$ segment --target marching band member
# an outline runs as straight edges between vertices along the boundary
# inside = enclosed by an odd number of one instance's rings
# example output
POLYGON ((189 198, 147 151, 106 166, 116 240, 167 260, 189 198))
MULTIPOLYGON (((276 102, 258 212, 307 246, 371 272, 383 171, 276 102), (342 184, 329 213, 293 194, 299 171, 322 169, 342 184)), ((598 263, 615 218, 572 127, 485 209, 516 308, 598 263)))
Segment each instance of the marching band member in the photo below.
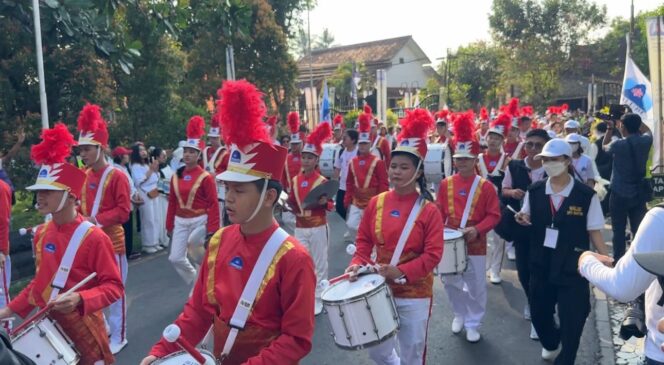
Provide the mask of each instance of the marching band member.
MULTIPOLYGON (((78 130, 80 134, 78 139, 79 153, 82 160, 87 167, 85 181, 80 197, 80 213, 90 222, 101 228, 111 240, 115 255, 115 261, 121 276, 123 284, 126 283, 128 271, 123 223, 128 220, 131 209, 129 181, 122 172, 106 162, 103 149, 107 147, 109 137, 106 124, 101 115, 99 106, 91 104, 86 104, 78 116, 78 130)), ((120 352, 127 345, 126 332, 126 299, 124 295, 119 300, 110 306, 108 319, 110 330, 110 347, 113 354, 120 352)))
MULTIPOLYGON (((191 296, 175 323, 181 328, 181 336, 191 344, 198 344, 212 325, 214 336, 214 354, 218 359, 225 358, 224 364, 236 365, 279 364, 287 365, 296 364, 311 350, 314 325, 314 306, 315 278, 312 260, 304 247, 295 239, 279 228, 273 217, 273 207, 277 202, 281 189, 280 180, 288 153, 285 148, 272 145, 262 121, 264 110, 262 95, 252 84, 242 80, 224 82, 220 101, 224 139, 231 145, 229 168, 217 177, 227 184, 227 212, 232 224, 219 230, 210 240, 205 260, 191 296)), ((179 350, 178 345, 161 339, 140 364, 145 365, 179 350)))
POLYGON ((574 171, 574 176, 582 182, 592 188, 594 188, 596 180, 595 179, 596 177, 593 166, 593 161, 588 156, 584 154, 584 151, 581 145, 581 135, 574 133, 570 133, 565 137, 565 141, 569 144, 572 150, 572 167, 574 171))
MULTIPOLYGON (((540 153, 543 147, 550 139, 548 133, 542 129, 533 129, 528 134, 524 145, 527 155, 523 160, 510 160, 502 184, 502 196, 505 200, 505 204, 509 205, 516 211, 520 210, 527 190, 530 185, 546 178, 541 159, 535 159, 536 155, 540 153)), ((509 229, 512 234, 518 278, 527 298, 529 297, 530 279, 530 271, 529 260, 530 246, 529 227, 519 227, 512 224, 509 229)), ((530 320, 531 316, 528 302, 524 309, 524 318, 530 320)), ((530 338, 535 340, 539 339, 535 330, 531 323, 530 338)), ((511 218, 510 222, 516 223, 511 218)))
POLYGON ((347 220, 347 225, 350 235, 350 239, 354 241, 365 209, 371 198, 389 189, 389 184, 387 174, 387 170, 384 165, 386 163, 371 153, 370 141, 370 115, 362 112, 359 117, 359 132, 357 156, 350 161, 343 204, 348 211, 347 220))
POLYGON ((112 242, 102 229, 89 222, 76 211, 76 202, 82 195, 86 178, 85 172, 65 162, 75 141, 64 124, 58 123, 51 129, 42 131, 42 142, 32 147, 31 157, 35 163, 42 165, 35 185, 26 188, 37 193, 37 209, 41 215, 52 214, 52 220, 38 228, 34 236, 35 246, 36 274, 25 289, 4 308, 0 310, 0 318, 6 318, 16 314, 24 318, 36 307, 44 307, 49 303, 53 303, 53 308, 49 313, 50 318, 57 322, 64 332, 69 337, 80 356, 80 364, 85 365, 113 364, 114 359, 110 349, 101 310, 120 299, 124 292, 122 280, 115 261, 112 242), (62 294, 95 271, 97 276, 78 291, 66 295, 62 294))
POLYGON ((336 144, 340 144, 342 143, 343 131, 343 118, 341 114, 337 114, 334 119, 333 122, 333 138, 332 143, 336 144))
MULTIPOLYGON (((278 129, 276 125, 277 125, 277 117, 278 116, 275 115, 271 116, 266 119, 266 123, 268 128, 268 132, 271 138, 274 145, 280 145, 280 143, 277 139, 278 129)), ((226 167, 228 162, 228 161, 227 162, 228 158, 226 160, 226 167)))
MULTIPOLYGON (((284 171, 284 175, 282 178, 282 185, 287 193, 291 193, 291 184, 293 177, 300 173, 301 169, 301 153, 304 135, 304 134, 300 132, 300 123, 299 114, 296 112, 290 112, 287 117, 287 122, 290 133, 290 151, 287 157, 286 164, 284 171)), ((292 232, 294 231, 295 225, 295 215, 289 211, 284 211, 282 214, 282 221, 285 228, 292 232)))
POLYGON ((476 133, 477 135, 477 139, 479 142, 480 148, 483 152, 488 146, 488 142, 487 140, 489 132, 489 120, 488 113, 486 108, 482 107, 480 111, 479 124, 479 128, 476 133))
POLYGON ((519 137, 520 141, 525 141, 528 133, 533 127, 532 118, 533 110, 532 106, 524 106, 520 112, 521 116, 518 121, 519 137))
POLYGON ((186 284, 192 284, 196 278, 196 269, 187 258, 188 238, 195 228, 205 225, 208 237, 219 229, 219 210, 217 196, 217 190, 214 178, 210 173, 201 168, 198 162, 203 144, 201 137, 203 136, 205 123, 202 117, 194 116, 189 121, 186 129, 187 137, 183 156, 184 166, 178 169, 171 179, 168 209, 166 219, 166 228, 172 238, 171 251, 169 255, 169 260, 186 284))
MULTIPOLYGON (((504 138, 511 128, 511 118, 505 114, 501 114, 492 124, 487 134, 487 151, 479 154, 477 163, 479 172, 481 177, 491 182, 496 187, 499 197, 505 173, 505 170, 510 160, 509 156, 501 150, 504 138)), ((500 276, 505 250, 505 241, 492 230, 487 235, 487 239, 488 243, 491 248, 491 252, 488 257, 489 279, 492 284, 499 284, 503 281, 500 276)))
POLYGON ((454 163, 458 173, 441 181, 437 201, 442 213, 446 226, 461 230, 465 239, 469 257, 467 270, 461 274, 445 276, 443 282, 454 311, 452 330, 456 335, 466 328, 466 339, 470 342, 478 342, 481 337, 478 331, 485 312, 487 296, 485 273, 486 261, 486 234, 498 224, 500 217, 500 207, 495 187, 474 172, 479 145, 473 134, 473 126, 472 113, 467 112, 460 115, 454 123, 455 143, 454 163))
POLYGON ((601 232, 605 224, 599 200, 594 190, 570 176, 572 153, 570 145, 562 139, 553 139, 546 143, 541 153, 535 157, 541 159, 548 178, 530 186, 524 200, 524 205, 515 217, 519 224, 530 227, 530 264, 531 270, 529 296, 532 321, 543 347, 541 357, 560 365, 573 365, 587 316, 590 312, 590 294, 588 281, 579 274, 577 267, 579 256, 590 247, 590 242, 603 255, 609 253, 601 232), (558 313, 559 327, 554 318, 554 311, 558 313))
MULTIPOLYGON (((220 126, 219 113, 217 112, 212 117, 209 130, 207 135, 210 146, 205 147, 202 154, 203 158, 203 167, 206 171, 214 176, 221 173, 226 170, 229 158, 227 147, 222 144, 220 132, 220 126)), ((223 221, 224 215, 224 205, 225 193, 223 186, 220 182, 216 182, 220 221, 223 221)))
POLYGON ((322 288, 320 284, 322 280, 327 280, 328 274, 328 260, 329 230, 326 217, 327 210, 333 210, 333 201, 324 196, 320 198, 318 206, 308 209, 303 207, 304 201, 310 191, 323 183, 327 182, 326 178, 322 176, 316 168, 322 151, 322 143, 331 137, 330 123, 325 122, 320 124, 308 137, 302 151, 302 171, 294 177, 291 184, 292 189, 289 195, 289 204, 294 210, 296 217, 296 227, 294 233, 295 238, 307 248, 314 262, 317 280, 317 286, 315 296, 315 315, 321 314, 323 307, 321 299, 322 288))
POLYGON ((407 111, 398 147, 393 151, 388 175, 395 189, 380 194, 370 200, 361 222, 356 241, 357 250, 346 272, 357 273, 364 257, 369 257, 374 247, 377 253, 378 272, 385 277, 393 293, 400 321, 400 328, 397 335, 378 345, 369 348, 369 356, 376 364, 425 364, 427 330, 433 294, 433 270, 441 259, 443 250, 443 222, 428 190, 423 172, 423 161, 427 151, 426 137, 434 122, 428 111, 421 109, 407 111), (396 350, 399 345, 399 356, 396 350))
MULTIPOLYGON (((377 132, 380 124, 377 118, 374 118, 373 122, 371 126, 371 134, 373 139, 373 143, 371 147, 371 152, 385 162, 385 167, 389 166, 390 162, 390 157, 391 147, 389 141, 384 136, 377 132)), ((367 104, 364 108, 364 113, 370 116, 372 115, 371 107, 367 104)))
POLYGON ((436 131, 438 135, 437 143, 450 145, 449 141, 451 140, 451 135, 448 128, 448 119, 449 111, 446 109, 437 112, 436 127, 436 131))
MULTIPOLYGON (((9 291, 11 280, 11 263, 10 256, 9 233, 11 217, 12 203, 12 190, 10 186, 2 180, 0 180, 0 218, 0 245, 0 270, 2 285, 0 299, 0 309, 6 307, 10 300, 9 291)), ((9 330, 9 322, 5 322, 5 330, 9 330)))

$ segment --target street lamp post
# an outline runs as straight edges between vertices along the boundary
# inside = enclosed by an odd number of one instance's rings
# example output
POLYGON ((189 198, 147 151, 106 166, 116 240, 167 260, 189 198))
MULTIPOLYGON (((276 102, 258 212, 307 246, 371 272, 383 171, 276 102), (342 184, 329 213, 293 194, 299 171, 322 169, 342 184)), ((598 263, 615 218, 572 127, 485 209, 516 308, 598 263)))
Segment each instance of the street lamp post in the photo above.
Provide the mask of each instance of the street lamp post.
POLYGON ((36 49, 39 84, 39 91, 41 115, 42 129, 49 129, 47 98, 45 88, 45 81, 43 61, 43 53, 41 33, 39 0, 32 0, 33 10, 34 25, 36 49))

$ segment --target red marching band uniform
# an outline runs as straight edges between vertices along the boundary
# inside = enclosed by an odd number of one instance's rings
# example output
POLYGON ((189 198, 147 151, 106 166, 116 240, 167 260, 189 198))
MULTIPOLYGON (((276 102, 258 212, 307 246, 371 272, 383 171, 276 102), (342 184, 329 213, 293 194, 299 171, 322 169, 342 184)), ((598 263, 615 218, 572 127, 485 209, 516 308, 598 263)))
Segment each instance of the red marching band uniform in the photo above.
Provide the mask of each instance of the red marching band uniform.
MULTIPOLYGON (((296 364, 311 350, 314 324, 314 304, 315 278, 312 260, 304 247, 294 238, 284 233, 259 285, 245 325, 234 327, 229 326, 239 306, 240 298, 263 250, 281 230, 276 223, 259 234, 244 235, 237 224, 222 228, 211 237, 206 255, 191 296, 175 323, 181 328, 181 337, 193 344, 199 343, 211 326, 214 337, 214 356, 219 359, 223 349, 230 343, 230 351, 223 364, 244 364, 249 365, 266 364, 296 364)), ((287 152, 285 148, 273 145, 262 120, 264 112, 262 95, 255 87, 244 80, 224 82, 220 103, 224 138, 229 143, 231 156, 227 170, 219 176, 220 180, 231 182, 263 181, 267 185, 267 179, 279 180, 282 175, 287 152)), ((161 339, 150 351, 151 355, 162 357, 179 350, 178 345, 161 339)))
MULTIPOLYGON (((85 185, 81 192, 79 209, 81 214, 92 219, 108 236, 113 244, 115 258, 123 283, 127 283, 128 265, 126 254, 124 223, 128 220, 131 209, 130 192, 129 182, 125 175, 111 164, 106 164, 105 168, 98 171, 89 168, 85 171, 86 175, 85 185)), ((78 146, 84 145, 97 146, 98 158, 104 158, 102 150, 108 147, 108 134, 106 122, 102 118, 99 106, 88 103, 79 114, 78 123, 79 136, 78 146)), ((115 353, 119 352, 126 343, 126 299, 124 294, 121 299, 110 306, 108 319, 110 332, 111 346, 115 353)))
MULTIPOLYGON (((107 364, 113 364, 114 358, 110 351, 108 339, 101 310, 122 297, 124 293, 124 286, 115 260, 112 241, 100 228, 88 223, 82 215, 78 215, 73 221, 60 225, 51 221, 40 226, 35 233, 35 249, 36 271, 35 276, 16 298, 9 303, 9 309, 24 318, 36 307, 44 308, 52 298, 54 276, 61 266, 61 262, 69 245, 81 243, 75 253, 65 283, 59 291, 62 294, 95 271, 97 276, 78 290, 82 301, 75 310, 69 313, 50 311, 49 316, 61 326, 66 335, 70 338, 81 357, 80 364, 91 365, 103 360, 107 364), (76 242, 71 239, 77 229, 85 229, 83 238, 76 242)), ((32 158, 35 163, 42 165, 35 185, 28 187, 30 191, 51 190, 59 190, 80 198, 86 177, 85 172, 66 162, 66 158, 70 155, 74 140, 64 124, 58 123, 52 129, 42 131, 42 143, 32 147, 32 158)))
POLYGON ((341 114, 337 114, 334 119, 333 122, 333 129, 335 133, 332 143, 336 144, 340 144, 342 142, 343 138, 343 128, 344 130, 343 118, 341 114), (338 134, 335 132, 339 131, 339 133, 338 134))
MULTIPOLYGON (((228 165, 229 156, 227 148, 222 144, 219 148, 214 148, 211 146, 206 146, 203 151, 203 158, 202 160, 204 169, 215 176, 225 171, 228 165)), ((207 135, 209 139, 212 138, 221 138, 220 123, 218 113, 215 113, 211 121, 209 130, 207 135)))
POLYGON ((386 169, 390 163, 391 151, 391 147, 389 141, 378 133, 379 121, 377 118, 373 118, 372 109, 368 104, 365 104, 364 109, 364 114, 368 116, 371 121, 371 140, 372 144, 371 149, 371 153, 375 155, 385 162, 386 169))
POLYGON ((284 171, 284 176, 282 182, 282 184, 286 192, 290 193, 292 180, 301 170, 301 148, 305 134, 299 131, 300 123, 299 114, 296 112, 290 112, 287 117, 288 126, 291 136, 290 143, 293 150, 288 154, 284 171))
MULTIPOLYGON (((400 284, 392 280, 387 280, 394 297, 400 319, 401 327, 397 335, 400 351, 400 362, 410 364, 423 363, 426 350, 426 335, 433 294, 433 270, 441 259, 443 251, 443 223, 436 204, 421 198, 416 189, 412 194, 402 195, 394 191, 383 192, 372 198, 366 208, 359 227, 356 242, 357 249, 350 265, 360 265, 365 261, 364 257, 370 257, 375 248, 377 256, 376 263, 380 265, 390 264, 399 239, 406 226, 407 219, 413 209, 419 209, 411 231, 407 237, 403 251, 396 266, 404 275, 405 283, 400 284)), ((402 123, 403 127, 398 147, 391 153, 393 158, 400 153, 416 156, 419 162, 415 170, 415 175, 420 168, 427 151, 426 137, 428 132, 433 126, 433 119, 427 110, 417 109, 409 112, 402 123)), ((400 363, 395 351, 397 343, 394 337, 369 349, 369 355, 377 363, 400 363)))

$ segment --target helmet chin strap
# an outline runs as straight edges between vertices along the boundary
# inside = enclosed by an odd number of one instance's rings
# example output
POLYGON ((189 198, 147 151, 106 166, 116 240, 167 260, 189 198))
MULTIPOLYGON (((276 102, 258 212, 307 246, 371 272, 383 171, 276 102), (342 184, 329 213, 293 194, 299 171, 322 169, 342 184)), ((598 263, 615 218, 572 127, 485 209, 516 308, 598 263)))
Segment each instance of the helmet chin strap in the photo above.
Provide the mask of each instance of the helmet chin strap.
POLYGON ((268 185, 268 180, 264 178, 264 182, 262 190, 259 201, 255 209, 252 214, 244 223, 251 221, 258 213, 264 201, 268 185))
POLYGON ((64 191, 64 193, 61 199, 60 203, 58 207, 54 213, 60 212, 63 209, 69 194, 68 191, 64 191))
POLYGON ((400 186, 400 187, 404 187, 410 184, 416 179, 417 175, 417 173, 422 165, 422 161, 420 158, 419 161, 414 173, 412 177, 405 183, 400 186))
POLYGON ((95 162, 96 164, 99 161, 101 153, 101 146, 97 146, 97 150, 95 162))

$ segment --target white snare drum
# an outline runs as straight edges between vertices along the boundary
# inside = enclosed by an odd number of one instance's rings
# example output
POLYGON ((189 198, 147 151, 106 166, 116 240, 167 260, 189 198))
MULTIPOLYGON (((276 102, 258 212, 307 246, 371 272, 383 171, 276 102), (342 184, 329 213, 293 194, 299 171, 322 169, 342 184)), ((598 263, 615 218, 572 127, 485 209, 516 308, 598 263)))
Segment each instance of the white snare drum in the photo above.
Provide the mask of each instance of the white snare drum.
POLYGON ((427 153, 424 160, 424 172, 427 182, 432 183, 436 186, 444 178, 451 175, 452 169, 451 153, 447 144, 429 144, 427 147, 427 153))
POLYGON ((23 354, 32 360, 38 365, 69 365, 78 364, 79 360, 79 356, 72 342, 67 335, 63 332, 58 324, 47 317, 34 323, 12 339, 12 345, 14 349, 23 354))
POLYGON ((333 143, 327 143, 323 145, 323 149, 320 157, 319 164, 320 171, 322 175, 329 179, 333 177, 334 173, 334 163, 339 157, 343 149, 341 145, 333 143))
POLYGON ((444 232, 444 247, 442 259, 437 267, 438 274, 443 275, 450 275, 459 274, 465 271, 467 267, 467 249, 465 241, 461 232, 455 229, 445 227, 444 232))
POLYGON ((382 276, 375 274, 361 275, 355 283, 347 280, 336 283, 325 290, 322 294, 323 305, 329 319, 335 343, 340 349, 355 350, 366 348, 380 343, 395 335, 399 328, 399 320, 391 291, 382 276))
MULTIPOLYGON (((154 361, 152 364, 155 365, 200 365, 191 355, 184 351, 180 351, 154 361)), ((206 361, 205 365, 212 364, 219 364, 211 353, 205 350, 198 349, 201 354, 205 359, 206 361)))

